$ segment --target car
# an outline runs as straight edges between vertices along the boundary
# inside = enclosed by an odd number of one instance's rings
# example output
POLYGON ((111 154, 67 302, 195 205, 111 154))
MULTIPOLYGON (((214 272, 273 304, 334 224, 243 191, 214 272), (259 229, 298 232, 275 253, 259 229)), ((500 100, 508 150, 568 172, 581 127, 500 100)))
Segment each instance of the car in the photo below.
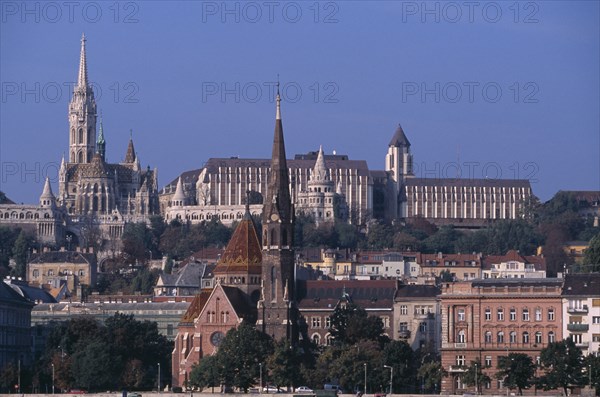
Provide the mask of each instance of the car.
POLYGON ((131 392, 127 394, 127 397, 142 397, 142 394, 138 392, 131 392))
POLYGON ((299 386, 301 387, 297 387, 295 390, 296 393, 313 393, 313 390, 310 388, 306 386, 299 386))

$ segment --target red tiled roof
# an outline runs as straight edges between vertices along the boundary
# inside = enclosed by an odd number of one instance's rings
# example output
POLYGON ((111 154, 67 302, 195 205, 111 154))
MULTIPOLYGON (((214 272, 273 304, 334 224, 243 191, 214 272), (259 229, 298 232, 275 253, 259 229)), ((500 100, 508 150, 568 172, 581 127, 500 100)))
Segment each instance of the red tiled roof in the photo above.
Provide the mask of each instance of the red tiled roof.
POLYGON ((238 272, 242 271, 254 274, 261 274, 262 256, 262 252, 254 224, 250 216, 246 216, 237 227, 214 271, 214 274, 219 274, 231 272, 238 272))

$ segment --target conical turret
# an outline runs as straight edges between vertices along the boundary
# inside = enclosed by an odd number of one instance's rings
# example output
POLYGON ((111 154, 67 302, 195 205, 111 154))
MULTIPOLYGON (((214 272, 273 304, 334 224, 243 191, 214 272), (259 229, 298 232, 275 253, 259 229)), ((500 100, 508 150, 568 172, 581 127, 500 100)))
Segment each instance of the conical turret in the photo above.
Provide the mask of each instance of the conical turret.
POLYGON ((52 191, 49 179, 47 176, 44 186, 43 191, 40 197, 40 206, 45 207, 53 207, 55 204, 55 197, 52 191))

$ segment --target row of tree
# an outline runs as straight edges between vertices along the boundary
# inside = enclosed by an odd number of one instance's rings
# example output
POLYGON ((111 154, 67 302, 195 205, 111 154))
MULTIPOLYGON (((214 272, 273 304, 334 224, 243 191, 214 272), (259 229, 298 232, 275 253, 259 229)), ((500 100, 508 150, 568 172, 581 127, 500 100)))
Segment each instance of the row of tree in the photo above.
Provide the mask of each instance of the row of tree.
MULTIPOLYGON (((332 345, 325 347, 317 347, 305 339, 297 346, 292 347, 286 342, 273 343, 271 339, 248 324, 243 324, 227 333, 216 355, 203 357, 199 363, 193 366, 187 386, 203 389, 210 388, 236 387, 246 392, 252 387, 260 384, 274 384, 285 389, 306 385, 314 389, 322 388, 325 383, 338 383, 347 391, 388 392, 390 385, 390 371, 394 372, 391 386, 394 393, 439 393, 442 378, 449 375, 443 369, 439 354, 426 345, 414 352, 405 341, 390 341, 383 333, 383 325, 378 317, 368 316, 365 311, 350 302, 335 309, 331 319, 332 345)), ((541 352, 539 364, 534 362, 531 356, 521 353, 512 353, 500 357, 496 367, 484 364, 478 359, 463 367, 462 382, 481 391, 495 378, 502 381, 506 387, 517 391, 520 396, 524 389, 535 387, 545 390, 562 389, 567 396, 567 390, 589 384, 600 391, 600 357, 592 355, 583 358, 581 350, 570 339, 549 344, 541 352)))
POLYGON ((158 364, 164 368, 163 377, 170 384, 170 367, 173 344, 158 332, 157 324, 153 322, 135 320, 132 315, 116 314, 101 323, 92 317, 80 316, 67 321, 52 323, 39 330, 40 334, 47 334, 45 348, 30 367, 21 366, 20 375, 16 363, 10 363, 0 371, 0 386, 3 391, 14 391, 14 386, 20 378, 22 392, 34 392, 51 393, 53 384, 57 392, 78 389, 90 391, 123 390, 148 390, 157 386, 158 364))
POLYGON ((523 395, 523 390, 535 387, 546 391, 560 389, 567 395, 569 389, 591 385, 600 396, 600 357, 590 354, 584 358, 581 351, 570 338, 565 340, 551 343, 541 351, 539 364, 534 362, 531 356, 523 353, 511 353, 506 356, 500 356, 495 373, 490 366, 483 365, 479 359, 472 361, 463 374, 462 381, 469 386, 475 386, 476 390, 481 391, 483 387, 491 382, 490 373, 496 379, 501 380, 506 388, 516 389, 519 395, 523 395))

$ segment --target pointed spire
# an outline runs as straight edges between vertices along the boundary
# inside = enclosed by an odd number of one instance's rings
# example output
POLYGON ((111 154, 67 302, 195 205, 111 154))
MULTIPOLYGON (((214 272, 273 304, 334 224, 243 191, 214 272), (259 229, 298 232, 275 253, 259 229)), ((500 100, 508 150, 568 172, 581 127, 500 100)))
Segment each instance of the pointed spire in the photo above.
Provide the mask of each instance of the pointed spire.
POLYGON ((104 162, 105 158, 105 140, 103 130, 103 123, 102 116, 101 114, 100 121, 99 133, 96 144, 97 143, 96 148, 97 146, 97 152, 101 157, 104 162))
POLYGON ((136 153, 135 153, 133 141, 132 136, 132 130, 130 130, 130 138, 124 162, 127 163, 134 163, 136 158, 136 153))
POLYGON ((391 141, 390 140, 389 146, 398 147, 400 147, 405 146, 410 147, 410 143, 407 138, 402 127, 399 123, 398 126, 391 141))
POLYGON ((46 177, 45 183, 41 197, 42 198, 53 198, 55 197, 52 191, 51 186, 49 181, 49 177, 46 177))
POLYGON ((330 179, 329 170, 327 169, 324 157, 324 153, 321 145, 320 147, 315 165, 313 169, 313 174, 311 179, 315 179, 315 177, 317 181, 329 181, 330 179))
POLYGON ((80 63, 78 77, 78 88, 87 88, 88 86, 87 62, 86 57, 86 52, 85 45, 86 41, 85 34, 82 34, 81 43, 80 59, 80 63))
POLYGON ((276 102, 276 120, 281 120, 281 114, 280 103, 281 101, 279 87, 279 75, 278 77, 277 87, 276 102))
POLYGON ((181 176, 180 176, 177 183, 176 190, 173 196, 172 201, 173 205, 176 206, 183 206, 183 204, 185 200, 185 195, 183 189, 181 176))
POLYGON ((277 106, 273 144, 270 177, 267 194, 268 196, 264 202, 265 206, 263 212, 263 217, 266 221, 272 214, 277 213, 278 217, 283 221, 290 221, 293 215, 292 210, 289 187, 289 174, 286 157, 283 130, 280 109, 280 97, 278 88, 277 99, 277 106))

